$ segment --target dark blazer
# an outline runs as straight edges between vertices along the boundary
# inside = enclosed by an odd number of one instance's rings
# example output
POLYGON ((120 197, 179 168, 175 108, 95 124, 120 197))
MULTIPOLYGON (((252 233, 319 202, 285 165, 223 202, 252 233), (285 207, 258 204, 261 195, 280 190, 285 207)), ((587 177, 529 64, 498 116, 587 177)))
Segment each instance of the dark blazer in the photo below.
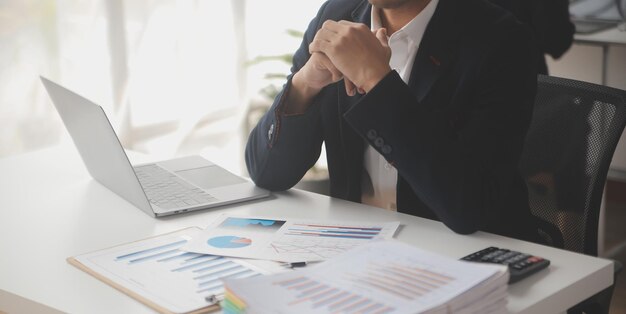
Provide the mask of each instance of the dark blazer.
MULTIPOLYGON (((290 79, 269 110, 250 134, 246 149, 246 161, 251 178, 257 185, 272 190, 285 190, 294 186, 319 157, 322 143, 326 145, 331 196, 360 202, 365 141, 374 147, 398 169, 397 206, 401 212, 441 221, 456 232, 465 234, 480 230, 531 240, 534 227, 531 221, 526 187, 518 171, 518 162, 529 123, 536 89, 536 79, 530 30, 503 9, 483 0, 441 0, 426 30, 416 56, 409 84, 405 84, 396 72, 392 71, 366 95, 347 96, 343 81, 324 87, 304 114, 286 115, 281 112, 290 87, 290 79)), ((308 46, 324 20, 350 20, 370 25, 370 6, 366 0, 330 0, 323 5, 307 29, 302 44, 294 56, 292 73, 297 72, 309 59, 308 46)))

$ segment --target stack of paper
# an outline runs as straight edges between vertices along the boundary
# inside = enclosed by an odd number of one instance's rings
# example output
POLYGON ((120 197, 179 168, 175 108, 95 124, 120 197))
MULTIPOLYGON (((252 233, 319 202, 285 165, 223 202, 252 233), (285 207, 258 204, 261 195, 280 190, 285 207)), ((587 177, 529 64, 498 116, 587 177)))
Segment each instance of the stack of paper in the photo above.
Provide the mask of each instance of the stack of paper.
POLYGON ((505 266, 465 262, 427 252, 395 241, 375 241, 349 251, 316 266, 297 271, 253 278, 225 280, 225 299, 222 303, 223 313, 506 313, 508 270, 505 266))

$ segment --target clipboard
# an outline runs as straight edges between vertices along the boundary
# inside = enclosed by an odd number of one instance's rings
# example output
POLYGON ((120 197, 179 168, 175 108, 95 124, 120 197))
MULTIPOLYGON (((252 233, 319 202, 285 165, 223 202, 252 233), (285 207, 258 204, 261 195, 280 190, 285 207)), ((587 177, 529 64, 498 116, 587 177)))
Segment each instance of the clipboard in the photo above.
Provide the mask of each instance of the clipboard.
POLYGON ((276 270, 258 266, 244 260, 211 255, 187 252, 179 249, 196 234, 202 231, 197 227, 191 227, 164 234, 108 248, 67 258, 68 263, 160 313, 208 313, 220 310, 216 291, 224 288, 220 281, 225 278, 239 277, 243 278, 272 273, 276 270))
MULTIPOLYGON (((125 287, 92 270, 84 265, 73 257, 67 258, 67 262, 72 265, 91 275, 101 281, 109 285, 125 294, 149 307, 160 313, 167 314, 173 314, 175 313, 146 298, 136 293, 132 290, 125 287)), ((210 313, 218 311, 221 307, 217 304, 215 304, 187 313, 191 314, 210 313)))

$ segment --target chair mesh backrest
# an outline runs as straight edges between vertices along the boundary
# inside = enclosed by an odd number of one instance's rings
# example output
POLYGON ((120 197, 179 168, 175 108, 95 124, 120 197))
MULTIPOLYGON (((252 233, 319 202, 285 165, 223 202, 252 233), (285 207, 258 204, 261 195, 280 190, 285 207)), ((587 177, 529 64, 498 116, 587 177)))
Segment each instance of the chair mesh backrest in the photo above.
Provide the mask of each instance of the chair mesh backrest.
POLYGON ((528 186, 530 207, 533 214, 557 227, 563 239, 563 248, 591 255, 597 255, 598 224, 601 200, 608 169, 616 146, 626 123, 626 92, 604 86, 572 80, 540 75, 538 79, 538 87, 533 116, 526 140, 520 164, 520 168, 528 186))

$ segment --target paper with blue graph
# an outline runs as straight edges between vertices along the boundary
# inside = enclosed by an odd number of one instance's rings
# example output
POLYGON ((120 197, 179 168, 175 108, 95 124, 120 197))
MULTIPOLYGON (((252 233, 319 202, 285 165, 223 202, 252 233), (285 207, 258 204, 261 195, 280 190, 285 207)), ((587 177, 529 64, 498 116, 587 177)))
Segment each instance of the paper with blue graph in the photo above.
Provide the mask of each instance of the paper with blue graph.
POLYGON ((224 215, 219 218, 208 228, 183 246, 183 249, 192 252, 225 256, 289 262, 303 262, 322 261, 363 244, 374 240, 391 239, 399 226, 399 222, 358 222, 316 221, 292 219, 280 219, 265 217, 237 217, 224 215))
POLYGON ((215 301, 208 301, 207 297, 214 295, 223 295, 223 280, 227 278, 248 278, 284 270, 279 263, 264 261, 246 261, 218 256, 181 251, 181 247, 201 232, 201 228, 187 228, 179 231, 70 258, 67 260, 72 264, 160 312, 167 313, 186 313, 213 306, 216 311, 215 301))

